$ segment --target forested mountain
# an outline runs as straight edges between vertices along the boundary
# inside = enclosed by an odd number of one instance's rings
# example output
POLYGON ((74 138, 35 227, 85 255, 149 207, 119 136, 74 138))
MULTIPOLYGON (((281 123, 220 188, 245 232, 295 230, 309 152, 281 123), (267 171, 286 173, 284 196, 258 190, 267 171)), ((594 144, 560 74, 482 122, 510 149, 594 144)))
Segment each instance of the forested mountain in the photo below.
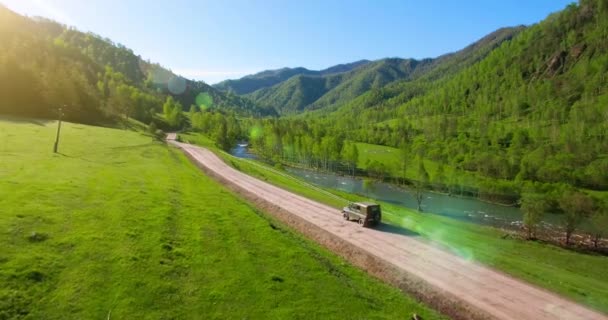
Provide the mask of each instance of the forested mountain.
POLYGON ((292 77, 287 80, 272 87, 263 88, 245 96, 262 105, 272 106, 281 114, 291 114, 314 108, 313 104, 331 104, 341 99, 345 101, 351 99, 373 87, 381 87, 395 80, 406 78, 418 67, 428 62, 421 62, 411 59, 390 58, 369 63, 348 72, 326 75, 299 75, 292 77))
POLYGON ((216 89, 231 92, 241 95, 253 92, 260 89, 271 87, 277 84, 285 81, 292 77, 301 75, 314 76, 323 76, 338 73, 347 72, 370 62, 369 60, 360 60, 354 62, 341 64, 317 71, 300 67, 296 68, 285 68, 274 70, 268 70, 249 75, 239 79, 233 80, 226 80, 213 85, 216 89))
MULTIPOLYGON (((426 59, 420 60, 410 59, 390 58, 364 63, 359 62, 352 64, 331 68, 326 70, 348 70, 338 73, 323 71, 316 73, 300 72, 290 77, 291 73, 283 72, 279 73, 287 79, 273 86, 262 88, 246 95, 245 96, 262 105, 275 108, 280 114, 292 114, 307 110, 323 109, 332 106, 338 106, 351 100, 371 89, 378 89, 399 80, 409 81, 425 76, 429 78, 438 78, 452 73, 482 58, 504 41, 509 39, 522 30, 523 26, 514 28, 504 28, 496 31, 460 51, 433 59, 426 59)), ((292 71, 297 69, 281 69, 292 71)))
POLYGON ((106 122, 118 117, 133 117, 148 123, 156 113, 161 111, 167 96, 171 95, 181 104, 180 108, 187 108, 196 103, 196 97, 203 94, 206 106, 247 115, 273 114, 274 110, 263 110, 247 99, 223 93, 201 82, 189 81, 156 64, 144 60, 125 47, 91 33, 83 33, 43 18, 26 18, 0 6, 0 95, 0 113, 48 118, 56 118, 58 106, 64 106, 66 119, 90 123, 106 122))
POLYGON ((214 85, 216 89, 232 92, 236 94, 241 95, 253 92, 259 89, 270 87, 285 81, 294 76, 303 75, 316 76, 320 76, 338 73, 347 72, 370 62, 367 60, 361 60, 355 62, 337 65, 320 71, 310 70, 302 67, 294 68, 285 68, 274 70, 267 70, 235 80, 226 80, 214 85))
POLYGON ((412 165, 408 159, 426 159, 442 169, 429 179, 445 186, 461 185, 464 174, 480 177, 479 193, 494 194, 518 194, 530 189, 546 193, 570 187, 608 191, 608 3, 603 0, 583 0, 522 31, 484 56, 478 56, 463 67, 461 60, 435 67, 416 79, 394 83, 379 89, 373 89, 332 112, 317 112, 275 122, 260 122, 255 124, 267 129, 266 141, 258 141, 261 150, 270 147, 282 151, 281 156, 288 158, 342 162, 349 141, 359 141, 401 148, 403 156, 382 164, 386 173, 397 174, 401 165, 412 165))

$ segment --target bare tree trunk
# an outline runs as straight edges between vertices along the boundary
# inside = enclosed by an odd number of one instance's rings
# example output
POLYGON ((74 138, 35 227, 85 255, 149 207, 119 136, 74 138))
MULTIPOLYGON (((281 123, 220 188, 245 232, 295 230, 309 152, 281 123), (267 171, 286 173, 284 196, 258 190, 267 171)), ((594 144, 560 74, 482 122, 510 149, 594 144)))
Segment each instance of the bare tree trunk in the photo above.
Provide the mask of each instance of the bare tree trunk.
POLYGON ((419 186, 416 187, 416 192, 415 196, 417 203, 417 210, 418 212, 422 212, 421 203, 422 205, 423 195, 422 191, 419 186))

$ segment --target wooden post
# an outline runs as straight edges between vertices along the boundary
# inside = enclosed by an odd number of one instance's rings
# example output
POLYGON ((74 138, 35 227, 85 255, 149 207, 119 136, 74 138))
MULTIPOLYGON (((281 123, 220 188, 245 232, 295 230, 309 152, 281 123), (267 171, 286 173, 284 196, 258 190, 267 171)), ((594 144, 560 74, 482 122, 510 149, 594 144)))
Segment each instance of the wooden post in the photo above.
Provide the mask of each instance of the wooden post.
POLYGON ((55 140, 53 152, 57 154, 58 148, 60 133, 62 118, 63 114, 61 106, 58 110, 59 111, 58 128, 57 126, 56 140, 55 140))

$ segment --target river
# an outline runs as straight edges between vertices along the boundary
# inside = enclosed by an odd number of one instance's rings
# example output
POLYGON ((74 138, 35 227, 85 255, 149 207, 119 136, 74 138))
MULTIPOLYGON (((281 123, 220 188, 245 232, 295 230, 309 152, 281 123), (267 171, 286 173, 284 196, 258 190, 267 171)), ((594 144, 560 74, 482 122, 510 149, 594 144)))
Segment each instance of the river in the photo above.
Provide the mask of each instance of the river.
MULTIPOLYGON (((423 198, 421 210, 453 218, 480 224, 514 228, 521 225, 522 213, 518 208, 489 203, 473 198, 465 198, 430 192, 425 192, 423 198)), ((366 190, 363 186, 363 179, 359 178, 305 169, 287 167, 286 171, 312 184, 327 188, 331 188, 347 192, 360 194, 381 201, 409 208, 416 209, 418 204, 409 190, 392 184, 381 182, 376 182, 366 190)), ((243 143, 236 146, 230 153, 237 157, 251 159, 256 159, 255 155, 248 152, 247 145, 243 143)), ((560 215, 546 214, 542 222, 554 225, 559 223, 560 215)))

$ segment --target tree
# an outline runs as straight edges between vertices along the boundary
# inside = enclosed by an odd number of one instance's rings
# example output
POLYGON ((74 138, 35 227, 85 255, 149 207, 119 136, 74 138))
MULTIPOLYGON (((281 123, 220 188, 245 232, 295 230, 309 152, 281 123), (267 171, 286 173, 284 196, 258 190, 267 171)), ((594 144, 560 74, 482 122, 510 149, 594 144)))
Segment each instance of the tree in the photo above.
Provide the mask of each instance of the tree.
POLYGON ((182 106, 179 102, 174 100, 172 96, 168 96, 163 106, 163 113, 165 118, 167 122, 171 127, 176 128, 180 127, 183 122, 184 118, 182 111, 182 106))
POLYGON ((444 186, 447 184, 445 183, 446 177, 445 178, 444 168, 442 164, 439 164, 436 171, 434 177, 433 175, 434 184, 440 192, 446 191, 444 186))
POLYGON ((583 220, 591 214, 593 210, 593 203, 591 199, 583 193, 576 191, 565 191, 562 195, 558 202, 560 207, 564 213, 564 217, 563 221, 566 233, 566 245, 570 245, 570 240, 573 233, 583 220))
POLYGON ((348 169, 353 177, 355 176, 356 168, 358 161, 359 156, 358 149, 356 143, 352 142, 349 142, 344 144, 342 150, 342 159, 346 162, 348 169))
POLYGON ((408 161, 410 156, 409 151, 409 147, 404 139, 400 144, 399 147, 399 152, 400 164, 402 184, 405 184, 406 174, 408 161))
POLYGON ((230 149, 230 142, 228 136, 228 130, 226 121, 223 116, 220 115, 220 117, 218 117, 219 122, 215 132, 214 135, 215 140, 218 147, 226 151, 230 149))
POLYGON ((182 105, 178 102, 176 102, 173 107, 168 119, 167 119, 169 124, 173 127, 175 128, 180 127, 183 121, 184 117, 182 111, 182 105))
POLYGON ((523 218, 523 222, 527 233, 526 238, 530 240, 536 238, 537 225, 541 222, 547 207, 547 203, 543 196, 539 194, 527 193, 522 196, 521 205, 521 209, 524 215, 523 218))
POLYGON ((365 178, 362 183, 362 187, 367 197, 370 197, 370 193, 374 191, 375 189, 375 184, 374 180, 369 178, 365 178))
POLYGON ((422 183, 419 181, 415 181, 413 187, 413 194, 417 204, 417 210, 418 212, 422 212, 422 208, 421 207, 424 195, 424 189, 422 183))
POLYGON ((429 175, 425 167, 423 158, 421 156, 419 159, 418 175, 418 179, 422 182, 426 184, 429 180, 429 175))
POLYGON ((153 121, 149 124, 148 129, 148 131, 149 133, 154 135, 156 134, 157 126, 155 122, 153 121))
POLYGON ((415 199, 417 203, 417 211, 422 213, 422 203, 424 196, 424 189, 427 184, 429 180, 429 176, 424 165, 424 160, 421 158, 419 158, 418 179, 414 181, 413 190, 413 194, 415 199))
POLYGON ((196 106, 192 104, 190 107, 189 112, 190 116, 194 116, 199 110, 200 109, 196 106))
POLYGON ((594 248, 599 248, 599 241, 608 234, 608 203, 605 202, 600 205, 595 213, 591 219, 591 228, 593 235, 594 248))
POLYGON ((165 118, 169 118, 172 112, 174 105, 175 102, 172 96, 168 95, 166 99, 164 104, 163 105, 163 113, 165 117, 165 118))
POLYGON ((376 160, 369 161, 368 159, 367 167, 367 171, 368 173, 371 177, 382 181, 386 177, 387 173, 387 169, 385 165, 381 162, 380 162, 376 160))

